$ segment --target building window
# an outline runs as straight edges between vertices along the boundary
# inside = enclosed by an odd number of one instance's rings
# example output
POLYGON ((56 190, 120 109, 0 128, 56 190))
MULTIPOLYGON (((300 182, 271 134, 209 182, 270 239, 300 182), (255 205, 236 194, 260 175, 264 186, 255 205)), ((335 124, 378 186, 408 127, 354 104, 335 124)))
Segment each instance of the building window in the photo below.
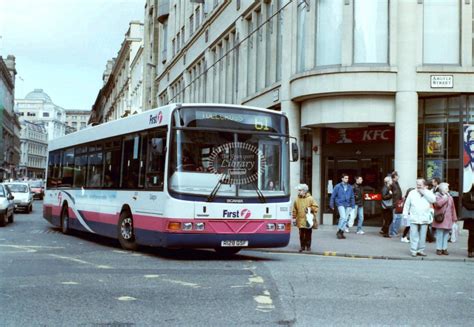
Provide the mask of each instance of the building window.
POLYGON ((301 72, 305 70, 305 51, 307 27, 306 25, 307 19, 306 15, 309 8, 309 6, 305 0, 298 0, 297 23, 297 59, 296 57, 297 72, 301 72))
POLYGON ((189 32, 190 30, 189 35, 191 36, 193 34, 194 30, 194 15, 192 14, 189 18, 189 32))
POLYGON ((319 0, 316 12, 316 66, 320 66, 337 65, 341 64, 342 25, 343 13, 343 8, 344 4, 342 0, 319 0))
POLYGON ((459 0, 425 0, 423 7, 423 64, 459 64, 460 60, 460 4, 459 0))
POLYGON ((354 63, 360 64, 388 63, 388 0, 354 0, 354 63))

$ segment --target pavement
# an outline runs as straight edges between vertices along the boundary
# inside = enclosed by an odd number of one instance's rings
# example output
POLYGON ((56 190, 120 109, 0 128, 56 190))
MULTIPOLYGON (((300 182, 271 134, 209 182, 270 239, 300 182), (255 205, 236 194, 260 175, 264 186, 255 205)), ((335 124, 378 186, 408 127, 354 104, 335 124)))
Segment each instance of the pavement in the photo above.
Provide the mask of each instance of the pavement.
MULTIPOLYGON (((320 225, 317 231, 313 229, 312 240, 312 250, 302 252, 305 254, 357 258, 401 260, 430 260, 474 262, 474 258, 467 258, 467 230, 460 229, 460 233, 456 243, 448 242, 448 249, 449 255, 436 255, 436 243, 426 243, 425 253, 427 257, 412 257, 410 251, 410 243, 401 243, 401 237, 385 238, 379 234, 380 227, 364 227, 365 235, 360 235, 356 234, 356 229, 354 226, 349 233, 343 233, 347 238, 341 240, 336 238, 337 226, 327 225, 320 225)), ((263 251, 287 253, 299 253, 300 246, 298 228, 292 226, 290 241, 289 245, 283 248, 263 249, 258 250, 263 251)))

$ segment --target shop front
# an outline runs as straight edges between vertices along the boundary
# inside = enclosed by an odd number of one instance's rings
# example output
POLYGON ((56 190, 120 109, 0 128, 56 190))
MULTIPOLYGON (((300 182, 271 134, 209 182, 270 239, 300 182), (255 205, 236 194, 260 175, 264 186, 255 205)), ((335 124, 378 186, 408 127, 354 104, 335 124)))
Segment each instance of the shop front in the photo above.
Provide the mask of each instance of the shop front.
MULTIPOLYGON (((387 125, 380 125, 361 128, 325 128, 322 132, 323 138, 322 167, 321 171, 322 175, 321 192, 324 213, 332 213, 329 204, 332 191, 336 184, 340 182, 342 173, 348 174, 350 183, 353 184, 356 176, 363 176, 363 181, 365 203, 364 201, 365 224, 378 226, 381 222, 380 217, 380 193, 383 186, 383 178, 389 173, 393 171, 394 153, 394 127, 387 125)), ((333 224, 337 222, 337 217, 333 216, 333 224)))

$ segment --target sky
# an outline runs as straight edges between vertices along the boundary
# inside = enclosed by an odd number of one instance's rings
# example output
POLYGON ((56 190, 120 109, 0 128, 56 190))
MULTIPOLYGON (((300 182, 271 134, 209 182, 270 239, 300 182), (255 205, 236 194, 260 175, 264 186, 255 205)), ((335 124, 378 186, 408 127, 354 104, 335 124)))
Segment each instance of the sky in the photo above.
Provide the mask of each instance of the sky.
POLYGON ((91 109, 98 93, 103 84, 102 77, 108 59, 116 57, 129 26, 129 22, 133 20, 143 21, 145 0, 0 0, 0 55, 5 58, 9 55, 15 55, 17 75, 16 79, 15 98, 20 99, 35 89, 43 89, 50 97, 55 104, 66 109, 91 109))

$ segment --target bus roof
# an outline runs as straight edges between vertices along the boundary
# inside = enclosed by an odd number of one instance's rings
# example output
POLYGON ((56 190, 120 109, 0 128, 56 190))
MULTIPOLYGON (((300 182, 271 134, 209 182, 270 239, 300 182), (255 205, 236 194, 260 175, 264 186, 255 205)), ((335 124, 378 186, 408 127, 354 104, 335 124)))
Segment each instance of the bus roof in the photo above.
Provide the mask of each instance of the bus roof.
POLYGON ((171 118, 171 114, 175 108, 197 107, 216 108, 230 108, 247 109, 269 113, 283 115, 283 113, 274 110, 240 105, 218 104, 196 103, 185 103, 183 104, 176 103, 157 108, 148 110, 138 114, 115 120, 81 130, 53 140, 49 141, 48 147, 48 151, 52 151, 58 149, 67 148, 75 145, 88 143, 100 139, 104 139, 157 127, 169 125, 171 118))

